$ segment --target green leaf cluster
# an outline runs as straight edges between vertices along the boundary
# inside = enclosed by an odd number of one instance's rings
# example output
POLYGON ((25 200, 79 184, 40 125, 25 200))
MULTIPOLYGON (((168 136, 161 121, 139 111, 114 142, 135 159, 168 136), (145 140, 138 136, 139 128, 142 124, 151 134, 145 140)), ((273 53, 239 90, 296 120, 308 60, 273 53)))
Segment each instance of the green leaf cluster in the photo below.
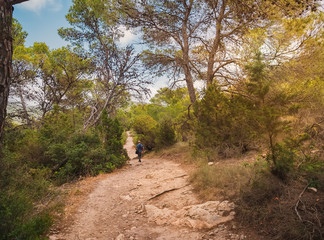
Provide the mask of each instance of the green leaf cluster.
POLYGON ((64 111, 56 105, 53 110, 47 114, 40 126, 32 128, 25 128, 13 124, 7 126, 5 133, 3 165, 0 174, 0 240, 19 239, 43 239, 53 221, 50 207, 41 207, 40 202, 44 200, 51 202, 55 195, 51 189, 53 184, 62 184, 83 176, 94 176, 100 173, 109 172, 124 165, 128 157, 123 147, 122 140, 123 129, 117 119, 108 118, 107 113, 104 114, 100 125, 87 131, 82 131, 82 116, 76 109, 64 111))
MULTIPOLYGON (((28 162, 28 160, 23 158, 24 155, 17 149, 20 148, 16 145, 20 141, 16 141, 15 147, 6 145, 5 144, 2 168, 0 172, 0 233, 1 231, 0 240, 19 239, 45 239, 43 236, 49 229, 52 224, 52 219, 49 213, 49 209, 39 207, 41 202, 45 198, 51 199, 54 195, 54 192, 50 188, 51 184, 49 180, 50 170, 41 166, 35 167, 35 162, 28 162), (18 150, 11 152, 10 150, 14 147, 18 150)), ((18 140, 20 136, 25 139, 28 138, 29 133, 19 134, 18 140)), ((15 130, 15 133, 22 133, 21 131, 15 130)), ((28 149, 22 149, 23 152, 28 149)))
POLYGON ((251 111, 251 104, 241 96, 235 95, 230 96, 221 91, 216 85, 211 85, 207 90, 203 99, 194 106, 196 119, 195 130, 195 142, 197 147, 201 149, 208 149, 208 148, 217 150, 219 154, 224 155, 228 157, 234 154, 245 152, 256 137, 255 129, 252 124, 254 121, 253 115, 251 111))
POLYGON ((185 129, 184 127, 188 110, 190 103, 188 92, 185 88, 177 88, 173 90, 166 88, 161 88, 154 97, 150 99, 150 103, 144 104, 134 104, 129 111, 130 113, 130 126, 135 131, 136 135, 135 141, 140 140, 144 143, 144 147, 149 150, 156 149, 160 149, 164 147, 169 146, 175 143, 177 139, 181 139, 188 133, 189 129, 185 129))

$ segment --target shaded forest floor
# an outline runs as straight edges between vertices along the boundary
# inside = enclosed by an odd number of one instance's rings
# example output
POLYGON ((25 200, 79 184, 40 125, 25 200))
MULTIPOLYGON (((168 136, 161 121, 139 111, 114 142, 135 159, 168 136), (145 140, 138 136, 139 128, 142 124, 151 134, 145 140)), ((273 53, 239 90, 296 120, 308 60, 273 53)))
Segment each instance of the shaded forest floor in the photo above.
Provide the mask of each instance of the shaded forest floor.
POLYGON ((73 184, 63 187, 67 193, 63 216, 60 221, 55 224, 50 233, 49 238, 53 240, 67 239, 72 240, 82 239, 86 240, 135 239, 213 239, 224 240, 231 239, 235 240, 246 239, 262 239, 245 232, 239 231, 234 222, 235 208, 234 204, 228 201, 212 201, 204 202, 198 198, 188 180, 191 168, 187 165, 183 165, 178 162, 155 157, 149 158, 145 156, 141 164, 136 157, 132 141, 132 137, 128 137, 125 147, 131 159, 126 166, 110 174, 102 174, 96 177, 84 179, 73 184))

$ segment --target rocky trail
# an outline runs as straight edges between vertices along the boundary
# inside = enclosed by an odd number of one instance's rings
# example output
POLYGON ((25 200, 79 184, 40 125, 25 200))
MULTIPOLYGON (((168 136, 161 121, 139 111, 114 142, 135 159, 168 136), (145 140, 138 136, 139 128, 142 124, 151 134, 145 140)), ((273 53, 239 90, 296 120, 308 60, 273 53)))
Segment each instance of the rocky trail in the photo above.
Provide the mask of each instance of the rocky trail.
POLYGON ((175 162, 158 158, 143 158, 142 164, 138 162, 130 135, 125 146, 131 159, 125 167, 110 174, 101 175, 89 185, 87 192, 78 202, 69 201, 65 210, 65 214, 69 220, 62 221, 55 229, 51 231, 50 240, 116 240, 131 239, 135 240, 153 239, 161 240, 182 239, 186 240, 201 239, 211 239, 224 240, 231 239, 236 240, 245 239, 245 236, 229 232, 227 224, 234 218, 234 204, 227 201, 220 202, 218 201, 202 202, 197 199, 188 181, 188 172, 179 164, 175 162), (71 211, 71 206, 74 206, 74 211, 71 211))

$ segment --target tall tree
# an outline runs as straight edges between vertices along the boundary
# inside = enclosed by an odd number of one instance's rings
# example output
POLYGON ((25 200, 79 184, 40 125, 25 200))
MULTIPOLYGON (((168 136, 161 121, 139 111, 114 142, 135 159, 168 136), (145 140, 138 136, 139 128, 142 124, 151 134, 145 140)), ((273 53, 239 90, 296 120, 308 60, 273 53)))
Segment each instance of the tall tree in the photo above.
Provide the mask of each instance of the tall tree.
MULTIPOLYGON (((28 80, 34 73, 32 70, 32 65, 28 59, 28 48, 25 48, 24 44, 27 36, 27 32, 23 31, 21 24, 16 20, 14 18, 13 25, 13 57, 12 70, 13 68, 12 78, 9 95, 11 96, 16 95, 19 100, 19 104, 12 104, 15 108, 12 114, 9 115, 14 115, 14 117, 18 117, 26 121, 27 125, 31 125, 31 119, 28 112, 26 101, 24 94, 24 87, 23 89, 24 82, 28 80)), ((9 101, 9 104, 13 103, 9 101)))
POLYGON ((98 123, 104 109, 110 114, 112 110, 125 96, 125 92, 143 95, 148 92, 147 85, 151 81, 144 78, 143 74, 140 73, 141 68, 139 65, 140 59, 140 55, 135 53, 134 47, 130 46, 123 48, 119 47, 116 42, 122 34, 119 28, 119 12, 110 4, 103 0, 89 1, 91 0, 74 0, 67 16, 67 19, 73 28, 60 29, 59 34, 65 39, 70 41, 74 44, 82 47, 84 51, 92 60, 95 67, 95 71, 93 75, 96 89, 98 94, 93 94, 94 98, 89 103, 91 108, 84 126, 85 128, 98 123))
POLYGON ((312 7, 314 1, 302 0, 295 1, 289 0, 272 1, 264 0, 260 1, 250 0, 246 1, 238 0, 206 0, 202 1, 192 0, 177 1, 173 0, 160 1, 152 0, 141 0, 137 1, 125 0, 117 0, 129 17, 126 21, 132 26, 140 27, 143 32, 143 40, 150 47, 145 53, 147 66, 154 67, 161 74, 169 71, 176 82, 184 76, 192 103, 196 98, 193 81, 195 76, 210 85, 216 80, 225 82, 234 79, 235 63, 239 60, 238 51, 242 42, 242 37, 248 30, 257 26, 265 26, 269 19, 281 15, 295 15, 308 7, 312 7))
POLYGON ((11 99, 16 100, 15 108, 17 117, 30 123, 29 109, 27 109, 26 102, 32 102, 34 106, 33 109, 38 111, 38 115, 43 119, 48 111, 52 109, 54 104, 64 108, 77 106, 81 107, 80 104, 83 100, 82 93, 90 86, 88 78, 91 72, 91 59, 85 59, 74 50, 64 47, 51 51, 45 43, 36 43, 31 47, 27 48, 23 46, 17 47, 14 52, 13 63, 13 69, 14 77, 10 91, 11 99))
POLYGON ((13 69, 12 80, 10 88, 10 97, 9 104, 14 106, 14 112, 10 113, 11 116, 20 118, 26 122, 28 126, 31 124, 31 120, 27 105, 28 96, 34 92, 32 91, 26 91, 25 86, 30 83, 30 79, 34 79, 36 75, 36 71, 35 71, 31 62, 30 61, 28 51, 29 53, 29 48, 27 48, 23 45, 15 47, 14 51, 13 60, 13 69))
POLYGON ((196 96, 192 71, 190 52, 199 36, 203 30, 202 25, 208 21, 208 15, 205 14, 206 11, 204 3, 192 0, 180 1, 166 1, 142 0, 133 5, 129 1, 123 2, 122 6, 130 18, 127 22, 133 26, 140 27, 143 32, 143 40, 151 48, 144 52, 144 58, 148 67, 157 68, 159 74, 161 74, 169 72, 173 81, 179 81, 183 75, 187 86, 190 98, 192 103, 196 101, 196 96))
POLYGON ((40 105, 43 116, 55 105, 58 105, 62 107, 70 107, 74 105, 69 99, 75 90, 79 91, 80 85, 86 85, 87 80, 85 78, 89 77, 91 66, 91 59, 84 59, 71 49, 64 47, 61 48, 50 51, 46 51, 44 56, 38 63, 38 71, 41 81, 34 81, 36 88, 42 89, 42 90, 35 99, 40 105))
POLYGON ((216 0, 205 0, 209 7, 210 21, 206 26, 207 31, 205 35, 199 38, 200 51, 206 55, 204 60, 194 68, 198 73, 201 78, 205 79, 208 85, 212 85, 215 81, 219 84, 231 85, 235 79, 235 72, 240 61, 239 49, 243 43, 244 37, 251 29, 260 28, 266 28, 277 23, 272 20, 278 19, 280 21, 285 17, 290 18, 297 17, 309 8, 315 10, 315 1, 301 0, 295 1, 287 0, 271 1, 265 0, 261 1, 224 0, 220 1, 216 0))
POLYGON ((9 92, 11 75, 12 71, 12 56, 13 52, 12 29, 12 21, 13 5, 24 2, 28 0, 0 0, 0 152, 1 150, 1 142, 6 115, 6 111, 7 107, 9 92))

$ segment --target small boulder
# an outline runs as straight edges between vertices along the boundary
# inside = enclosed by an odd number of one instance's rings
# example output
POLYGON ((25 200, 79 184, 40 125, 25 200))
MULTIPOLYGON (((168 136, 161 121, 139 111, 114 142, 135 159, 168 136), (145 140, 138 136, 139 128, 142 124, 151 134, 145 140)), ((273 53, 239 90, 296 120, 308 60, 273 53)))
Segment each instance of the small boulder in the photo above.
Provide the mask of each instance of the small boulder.
POLYGON ((125 235, 123 234, 119 234, 116 238, 115 240, 125 240, 125 235))

